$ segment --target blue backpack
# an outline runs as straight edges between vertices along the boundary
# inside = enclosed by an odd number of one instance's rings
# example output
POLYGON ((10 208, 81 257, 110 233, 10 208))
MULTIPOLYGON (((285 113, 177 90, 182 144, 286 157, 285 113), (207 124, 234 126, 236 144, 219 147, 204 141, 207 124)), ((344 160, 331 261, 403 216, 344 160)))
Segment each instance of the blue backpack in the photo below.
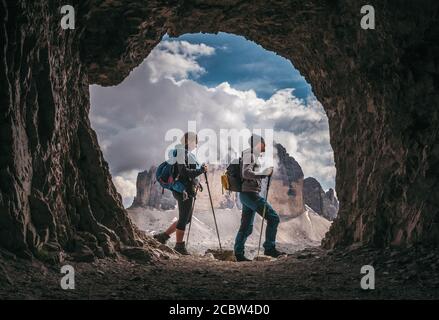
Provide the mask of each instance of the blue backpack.
POLYGON ((166 189, 180 193, 181 193, 187 188, 184 184, 174 177, 175 175, 175 167, 176 169, 175 163, 170 163, 167 161, 165 161, 159 165, 156 172, 156 179, 163 188, 162 194, 165 188, 166 189))
MULTIPOLYGON (((187 187, 180 181, 179 181, 175 171, 176 167, 177 155, 178 151, 186 152, 181 146, 177 146, 177 147, 169 152, 169 160, 165 161, 158 166, 156 173, 156 179, 163 188, 162 194, 165 188, 166 189, 180 193, 183 193, 187 187)), ((199 165, 195 158, 193 154, 189 153, 187 155, 193 163, 194 162, 199 168, 199 165)))

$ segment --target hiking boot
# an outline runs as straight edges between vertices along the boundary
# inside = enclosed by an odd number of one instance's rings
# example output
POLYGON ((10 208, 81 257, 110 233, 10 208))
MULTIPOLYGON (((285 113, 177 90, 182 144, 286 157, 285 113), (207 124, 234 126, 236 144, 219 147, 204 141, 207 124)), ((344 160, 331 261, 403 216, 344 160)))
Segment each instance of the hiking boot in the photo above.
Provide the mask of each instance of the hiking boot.
POLYGON ((169 240, 170 236, 166 233, 164 232, 160 232, 162 233, 155 234, 153 237, 154 239, 163 244, 166 244, 167 240, 169 240))
POLYGON ((264 254, 264 255, 276 258, 280 257, 278 256, 286 255, 286 253, 279 251, 275 248, 270 248, 272 249, 265 249, 264 254))
POLYGON ((244 254, 235 254, 235 255, 237 262, 248 262, 253 260, 246 258, 244 254))
POLYGON ((190 254, 186 249, 185 242, 180 242, 182 243, 176 243, 174 249, 174 250, 182 255, 190 255, 190 254))

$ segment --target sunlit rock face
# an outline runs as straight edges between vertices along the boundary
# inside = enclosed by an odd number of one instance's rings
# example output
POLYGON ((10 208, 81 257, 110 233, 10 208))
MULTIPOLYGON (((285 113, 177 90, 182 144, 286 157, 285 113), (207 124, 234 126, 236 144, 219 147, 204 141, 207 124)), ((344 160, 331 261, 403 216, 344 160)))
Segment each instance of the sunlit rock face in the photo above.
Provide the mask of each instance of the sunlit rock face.
POLYGON ((337 171, 336 191, 340 201, 340 211, 323 243, 325 247, 344 246, 357 242, 379 246, 424 243, 439 244, 439 108, 438 72, 439 60, 437 17, 439 2, 433 0, 421 2, 368 1, 376 10, 377 29, 361 30, 360 23, 362 1, 261 1, 157 1, 69 1, 78 11, 75 30, 64 31, 59 26, 61 1, 16 1, 1 2, 0 21, 2 32, 0 103, 0 246, 19 252, 36 253, 42 248, 58 251, 69 246, 75 235, 84 232, 94 235, 99 243, 109 242, 134 244, 136 236, 112 181, 88 118, 90 84, 116 85, 147 56, 166 33, 176 36, 186 33, 220 31, 242 35, 291 60, 312 86, 316 96, 327 112, 337 171))
POLYGON ((302 169, 298 162, 291 156, 287 153, 285 148, 280 144, 276 144, 276 160, 277 164, 274 172, 269 191, 269 200, 275 205, 275 209, 282 215, 293 217, 300 216, 305 210, 303 199, 303 181, 304 177, 302 169))
POLYGON ((331 221, 335 219, 337 215, 339 207, 339 204, 333 189, 329 189, 326 193, 323 189, 320 183, 314 178, 309 177, 304 180, 303 186, 303 190, 304 200, 305 204, 312 208, 315 212, 322 216, 331 221))
POLYGON ((136 190, 137 192, 132 204, 131 207, 148 207, 157 209, 162 210, 167 210, 174 209, 177 204, 176 200, 173 198, 172 193, 168 190, 163 189, 160 185, 156 180, 155 174, 156 174, 157 167, 153 166, 148 170, 139 173, 137 178, 136 185, 136 190))

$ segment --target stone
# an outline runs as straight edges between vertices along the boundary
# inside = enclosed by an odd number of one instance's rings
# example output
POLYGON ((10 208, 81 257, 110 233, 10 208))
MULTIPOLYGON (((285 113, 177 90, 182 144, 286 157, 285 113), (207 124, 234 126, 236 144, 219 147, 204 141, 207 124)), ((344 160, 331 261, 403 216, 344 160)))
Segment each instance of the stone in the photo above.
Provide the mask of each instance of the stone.
POLYGON ((152 256, 153 257, 152 253, 148 250, 144 248, 134 247, 122 247, 121 249, 121 253, 127 257, 141 263, 148 263, 152 261, 153 260, 152 256))
POLYGON ((168 246, 164 244, 160 244, 158 248, 159 249, 164 252, 171 254, 177 254, 175 250, 174 250, 168 246))
POLYGON ((215 260, 215 258, 213 254, 211 253, 205 253, 204 258, 208 259, 209 260, 215 260))
POLYGON ((326 193, 323 189, 320 183, 313 177, 309 177, 304 180, 303 185, 303 195, 305 204, 309 206, 313 211, 331 221, 335 219, 337 215, 339 208, 339 203, 336 197, 333 189, 329 189, 326 193))
POLYGON ((268 256, 262 255, 258 255, 260 256, 256 256, 254 259, 254 261, 272 261, 277 259, 268 256))
MULTIPOLYGON (((275 156, 276 166, 271 181, 269 192, 269 200, 279 214, 289 217, 296 217, 302 214, 305 210, 303 198, 303 179, 304 177, 302 169, 300 165, 292 155, 288 154, 284 146, 276 142, 275 147, 275 156)), ((265 188, 263 188, 263 194, 265 194, 265 188)))
POLYGON ((8 251, 0 249, 0 253, 1 255, 4 259, 16 261, 17 260, 17 256, 14 254, 8 251))
POLYGON ((96 256, 95 255, 93 251, 88 247, 87 246, 83 246, 75 252, 72 255, 73 260, 77 262, 87 262, 89 263, 95 261, 96 256))
POLYGON ((233 250, 228 250, 212 249, 208 249, 205 254, 206 255, 212 254, 215 259, 223 261, 236 261, 233 250))
POLYGON ((13 283, 13 282, 9 276, 7 271, 6 269, 0 261, 0 285, 7 285, 5 284, 12 285, 13 283))
POLYGON ((116 254, 116 250, 114 245, 110 238, 107 234, 103 233, 99 233, 97 236, 99 243, 105 255, 110 257, 114 257, 116 254))
POLYGON ((310 253, 300 253, 297 257, 297 259, 306 259, 313 258, 314 256, 314 254, 310 253))
POLYGON ((150 169, 139 173, 137 178, 136 185, 136 195, 130 208, 143 207, 147 207, 154 208, 162 210, 170 210, 176 208, 177 203, 172 194, 170 190, 164 189, 156 181, 155 174, 158 167, 152 166, 150 169))

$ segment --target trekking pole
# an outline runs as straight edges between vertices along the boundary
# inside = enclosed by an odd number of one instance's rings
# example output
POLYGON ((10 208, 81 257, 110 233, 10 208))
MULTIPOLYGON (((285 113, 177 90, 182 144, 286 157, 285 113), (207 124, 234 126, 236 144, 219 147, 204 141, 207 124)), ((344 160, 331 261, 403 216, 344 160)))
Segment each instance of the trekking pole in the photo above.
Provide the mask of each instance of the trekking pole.
POLYGON ((266 206, 268 198, 268 193, 270 185, 271 179, 271 174, 268 178, 267 184, 267 188, 266 192, 265 199, 262 216, 261 230, 259 240, 258 246, 257 257, 259 257, 261 242, 264 225, 265 218, 266 212, 266 206))
POLYGON ((194 209, 197 193, 196 191, 194 198, 194 200, 192 204, 191 210, 191 214, 190 219, 189 226, 186 238, 186 246, 188 243, 189 237, 191 228, 193 215, 194 209))
POLYGON ((210 187, 208 181, 207 174, 205 171, 204 174, 206 182, 208 193, 212 210, 214 221, 218 238, 219 245, 220 249, 221 252, 222 250, 222 249, 219 232, 217 223, 216 216, 214 210, 214 208, 211 194, 210 189, 210 187))

